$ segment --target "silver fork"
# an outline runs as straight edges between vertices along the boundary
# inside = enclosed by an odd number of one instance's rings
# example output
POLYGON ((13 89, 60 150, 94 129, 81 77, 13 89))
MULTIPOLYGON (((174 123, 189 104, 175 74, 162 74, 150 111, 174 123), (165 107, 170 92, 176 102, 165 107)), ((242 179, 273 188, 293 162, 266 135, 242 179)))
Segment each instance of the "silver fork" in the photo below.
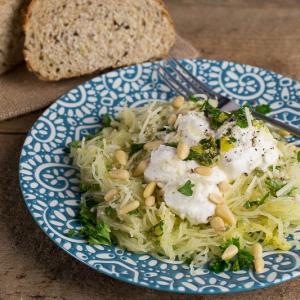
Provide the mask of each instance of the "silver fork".
MULTIPOLYGON (((186 97, 198 94, 204 94, 211 98, 218 100, 218 108, 224 111, 230 111, 235 110, 240 108, 240 106, 230 99, 214 92, 210 87, 206 85, 197 78, 188 70, 179 61, 174 58, 170 58, 172 59, 167 60, 163 67, 159 67, 159 72, 160 76, 165 83, 174 91, 179 95, 186 97), (169 73, 168 69, 173 70, 169 73)), ((251 109, 252 114, 257 118, 267 122, 279 128, 287 131, 293 135, 300 137, 300 129, 277 120, 251 109)))

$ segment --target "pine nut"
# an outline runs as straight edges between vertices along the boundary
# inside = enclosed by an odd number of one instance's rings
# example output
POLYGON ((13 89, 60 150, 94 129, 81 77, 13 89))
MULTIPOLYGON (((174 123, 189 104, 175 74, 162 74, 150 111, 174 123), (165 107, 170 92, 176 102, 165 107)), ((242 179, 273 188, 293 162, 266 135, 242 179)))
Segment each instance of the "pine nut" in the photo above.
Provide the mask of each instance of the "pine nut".
POLYGON ((218 203, 215 211, 215 215, 220 217, 225 221, 231 225, 235 225, 236 223, 236 219, 234 215, 229 208, 225 203, 220 203, 219 205, 218 203))
POLYGON ((218 184, 219 190, 223 193, 224 193, 230 190, 231 189, 231 185, 227 182, 225 181, 223 181, 218 184))
POLYGON ((153 206, 155 203, 155 197, 154 196, 150 196, 146 198, 145 201, 145 205, 149 207, 153 206))
POLYGON ((115 188, 112 189, 105 194, 104 199, 104 200, 108 202, 109 201, 113 200, 113 199, 118 193, 117 189, 115 188))
POLYGON ((214 99, 209 99, 208 102, 210 105, 216 108, 218 105, 218 100, 214 99))
POLYGON ((132 211, 133 211, 138 208, 140 204, 139 201, 135 200, 131 202, 130 202, 124 206, 119 209, 119 214, 122 215, 126 214, 132 211))
POLYGON ((159 140, 155 140, 150 142, 149 142, 144 145, 143 149, 147 151, 151 151, 159 147, 163 142, 159 140))
POLYGON ((176 114, 172 114, 168 119, 168 125, 172 125, 171 126, 175 124, 177 119, 177 118, 176 114))
POLYGON ((128 180, 130 176, 129 172, 126 170, 116 169, 118 170, 113 170, 109 172, 109 176, 113 179, 126 180, 128 180))
POLYGON ((225 260, 229 260, 235 256, 238 252, 238 250, 237 246, 233 245, 230 245, 230 246, 226 248, 222 255, 222 259, 225 260))
POLYGON ((280 130, 278 131, 280 135, 284 137, 289 136, 291 136, 291 133, 286 130, 282 129, 278 129, 280 130))
POLYGON ((259 259, 254 259, 254 263, 255 269, 257 273, 261 273, 264 272, 264 262, 263 258, 257 258, 259 259))
POLYGON ((122 150, 117 150, 115 153, 115 157, 118 162, 123 166, 126 165, 128 158, 127 154, 122 150))
POLYGON ((209 194, 209 200, 215 204, 219 204, 224 203, 224 201, 223 197, 217 194, 214 193, 210 193, 212 194, 209 194))
POLYGON ((137 177, 143 175, 144 172, 148 165, 148 161, 146 160, 142 160, 137 166, 134 171, 133 174, 133 176, 137 177))
POLYGON ((174 98, 172 102, 172 106, 176 109, 180 108, 184 103, 184 101, 185 101, 183 96, 178 96, 174 97, 174 98))
POLYGON ((165 185, 161 182, 158 182, 156 183, 159 188, 162 189, 164 186, 165 185))
POLYGON ((261 245, 262 244, 257 243, 253 245, 252 249, 253 255, 255 259, 262 258, 263 249, 261 245))
POLYGON ((177 155, 179 158, 179 159, 183 160, 187 158, 189 154, 190 148, 189 150, 189 146, 183 143, 179 143, 176 150, 177 155))
POLYGON ((217 216, 218 217, 213 217, 210 222, 212 228, 216 231, 225 231, 226 227, 225 229, 225 224, 222 218, 221 218, 217 216))
POLYGON ((150 197, 153 193, 156 187, 156 182, 150 182, 145 188, 143 193, 143 197, 146 198, 150 197))
POLYGON ((194 169, 195 174, 196 173, 203 176, 210 176, 212 173, 213 169, 210 167, 204 166, 200 166, 194 169))

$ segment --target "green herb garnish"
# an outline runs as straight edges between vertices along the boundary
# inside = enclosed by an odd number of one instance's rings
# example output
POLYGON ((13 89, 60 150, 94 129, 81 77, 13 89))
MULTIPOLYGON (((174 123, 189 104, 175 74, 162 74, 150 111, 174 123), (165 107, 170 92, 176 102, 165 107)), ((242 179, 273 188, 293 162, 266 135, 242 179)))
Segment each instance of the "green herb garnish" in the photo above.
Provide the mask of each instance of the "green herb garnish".
POLYGON ((270 193, 269 192, 265 194, 261 199, 253 201, 246 201, 244 205, 244 207, 248 209, 256 206, 259 206, 265 203, 266 199, 269 197, 270 193))
POLYGON ((246 250, 242 249, 240 249, 240 245, 239 238, 232 238, 220 246, 220 250, 223 252, 231 245, 235 245, 239 250, 237 255, 229 261, 225 261, 218 257, 209 265, 209 269, 214 272, 217 273, 223 272, 226 269, 233 270, 231 271, 236 271, 248 269, 253 265, 254 258, 252 254, 246 250))
POLYGON ((297 161, 300 162, 300 151, 298 151, 297 156, 297 161))
POLYGON ((247 128, 248 126, 248 122, 246 116, 245 108, 249 106, 242 106, 241 108, 233 112, 233 115, 236 121, 236 124, 241 128, 247 128))
POLYGON ((188 98, 188 100, 194 102, 198 102, 199 100, 196 96, 192 95, 191 94, 188 98))
POLYGON ((193 195, 193 191, 192 189, 195 185, 190 181, 192 180, 188 180, 185 184, 178 188, 178 191, 184 195, 187 196, 191 196, 193 195))
POLYGON ((99 185, 97 184, 90 184, 81 182, 79 186, 81 194, 82 193, 84 193, 88 191, 94 191, 98 189, 99 189, 99 185))
POLYGON ((131 145, 130 154, 131 155, 132 155, 137 152, 143 149, 143 145, 144 147, 145 143, 134 143, 131 145))
POLYGON ((80 208, 79 215, 79 219, 83 227, 77 232, 73 230, 69 231, 66 235, 77 236, 82 236, 87 239, 87 242, 91 245, 112 245, 111 236, 111 231, 108 225, 101 220, 97 219, 96 211, 96 207, 98 203, 92 199, 85 202, 85 204, 81 203, 80 208))
POLYGON ((238 248, 240 248, 240 244, 238 236, 237 238, 233 237, 235 238, 232 238, 228 240, 220 246, 220 249, 223 253, 230 245, 234 245, 238 248))
POLYGON ((197 160, 200 165, 209 166, 215 163, 216 160, 219 153, 218 145, 217 144, 216 140, 212 137, 209 138, 201 140, 198 145, 191 147, 187 160, 197 160))
POLYGON ((230 263, 227 261, 225 261, 220 258, 216 258, 213 262, 209 264, 209 270, 214 272, 216 273, 220 273, 224 271, 228 268, 230 267, 230 263))
POLYGON ((282 187, 286 185, 287 184, 281 181, 276 179, 272 179, 268 177, 265 181, 265 183, 269 190, 272 196, 276 196, 276 192, 282 188, 282 187))
POLYGON ((109 127, 110 127, 111 123, 111 119, 112 120, 109 114, 107 113, 103 115, 102 118, 102 125, 104 128, 109 127))
POLYGON ((262 114, 266 114, 271 112, 272 110, 269 104, 263 104, 255 106, 255 111, 262 114))
POLYGON ((215 130, 222 126, 224 122, 230 118, 230 113, 228 113, 224 112, 217 108, 216 108, 209 104, 208 100, 206 101, 205 101, 202 107, 202 109, 205 115, 208 119, 210 124, 210 127, 215 130))

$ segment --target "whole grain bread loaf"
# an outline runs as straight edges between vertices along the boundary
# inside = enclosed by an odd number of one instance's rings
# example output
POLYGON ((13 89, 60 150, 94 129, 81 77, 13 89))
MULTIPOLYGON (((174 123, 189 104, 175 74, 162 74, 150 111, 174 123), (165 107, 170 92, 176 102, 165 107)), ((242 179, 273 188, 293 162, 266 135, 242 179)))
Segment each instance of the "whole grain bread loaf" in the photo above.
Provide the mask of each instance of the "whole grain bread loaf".
POLYGON ((22 15, 22 10, 23 6, 28 1, 24 0, 0 0, 0 75, 15 65, 22 61, 23 57, 22 48, 23 50, 22 15))
POLYGON ((59 0, 33 0, 28 8, 24 24, 25 39, 24 54, 28 67, 42 79, 52 81, 93 73, 97 71, 112 68, 138 63, 166 56, 175 41, 175 33, 172 21, 161 0, 59 0))

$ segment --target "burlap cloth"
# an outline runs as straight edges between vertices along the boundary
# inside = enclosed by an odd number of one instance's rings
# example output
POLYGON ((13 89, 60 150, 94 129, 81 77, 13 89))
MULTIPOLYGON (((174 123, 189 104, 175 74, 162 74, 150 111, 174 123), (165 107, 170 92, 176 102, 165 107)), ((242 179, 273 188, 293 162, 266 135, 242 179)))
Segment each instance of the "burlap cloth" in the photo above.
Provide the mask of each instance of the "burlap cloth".
MULTIPOLYGON (((56 82, 43 82, 36 78, 35 75, 27 71, 26 67, 23 63, 11 71, 1 76, 0 77, 0 121, 21 115, 30 112, 46 107, 67 91, 86 80, 95 76, 95 74, 91 76, 87 76, 56 82)), ((176 43, 171 51, 170 55, 179 58, 195 58, 200 55, 197 50, 187 41, 177 35, 176 43)))

